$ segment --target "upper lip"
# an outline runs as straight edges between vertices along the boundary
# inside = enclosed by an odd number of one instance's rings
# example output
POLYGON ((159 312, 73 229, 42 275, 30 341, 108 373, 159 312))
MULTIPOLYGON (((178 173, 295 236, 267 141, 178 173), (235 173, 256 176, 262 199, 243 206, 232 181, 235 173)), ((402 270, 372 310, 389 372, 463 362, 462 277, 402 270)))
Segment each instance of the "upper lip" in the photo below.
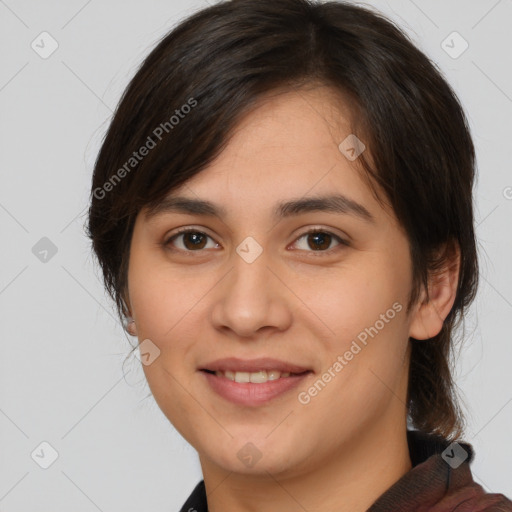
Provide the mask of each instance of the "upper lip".
POLYGON ((281 372, 302 373, 310 370, 311 369, 268 357, 245 360, 231 357, 216 360, 206 364, 200 370, 221 371, 244 372, 252 372, 276 370, 281 372))

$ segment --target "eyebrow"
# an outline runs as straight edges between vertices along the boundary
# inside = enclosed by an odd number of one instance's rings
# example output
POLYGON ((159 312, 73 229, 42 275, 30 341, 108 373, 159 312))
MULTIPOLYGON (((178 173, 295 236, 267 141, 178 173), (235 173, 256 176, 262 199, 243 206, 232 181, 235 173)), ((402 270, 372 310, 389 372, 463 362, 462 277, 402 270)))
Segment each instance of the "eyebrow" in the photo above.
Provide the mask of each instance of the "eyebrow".
MULTIPOLYGON (((344 195, 330 195, 295 199, 277 204, 273 211, 273 217, 278 218, 284 218, 310 212, 326 212, 342 214, 350 214, 370 223, 376 223, 375 217, 363 205, 344 195)), ((167 196, 157 204, 147 209, 146 216, 147 220, 164 213, 178 213, 208 216, 222 218, 228 215, 224 208, 209 201, 181 196, 167 196)))

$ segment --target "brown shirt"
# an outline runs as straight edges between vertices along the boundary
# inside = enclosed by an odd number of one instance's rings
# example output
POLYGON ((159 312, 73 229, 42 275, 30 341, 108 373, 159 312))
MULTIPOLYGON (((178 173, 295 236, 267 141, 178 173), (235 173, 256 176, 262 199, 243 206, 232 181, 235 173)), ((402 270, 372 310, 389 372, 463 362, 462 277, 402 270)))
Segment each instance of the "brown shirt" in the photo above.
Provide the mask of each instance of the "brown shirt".
MULTIPOLYGON (((488 494, 472 478, 470 467, 474 454, 472 446, 463 442, 451 443, 443 438, 418 431, 408 430, 407 437, 412 465, 412 469, 402 477, 376 500, 366 512, 512 512, 512 502, 502 494, 488 494)), ((195 488, 179 512, 208 512, 204 479, 195 488)))

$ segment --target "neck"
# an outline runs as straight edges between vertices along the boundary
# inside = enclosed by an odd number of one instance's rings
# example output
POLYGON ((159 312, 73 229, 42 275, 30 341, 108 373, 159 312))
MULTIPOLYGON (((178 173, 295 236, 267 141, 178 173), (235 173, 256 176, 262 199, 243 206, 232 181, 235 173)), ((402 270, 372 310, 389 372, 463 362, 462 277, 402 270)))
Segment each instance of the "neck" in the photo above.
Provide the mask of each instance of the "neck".
POLYGON ((306 510, 310 512, 365 512, 379 496, 412 468, 407 442, 405 422, 396 422, 385 425, 380 422, 375 422, 373 427, 367 426, 345 444, 341 444, 328 458, 322 461, 322 466, 308 467, 307 472, 288 474, 272 474, 266 471, 255 474, 242 474, 225 471, 204 457, 200 456, 208 502, 209 512, 272 512, 276 510, 306 510))

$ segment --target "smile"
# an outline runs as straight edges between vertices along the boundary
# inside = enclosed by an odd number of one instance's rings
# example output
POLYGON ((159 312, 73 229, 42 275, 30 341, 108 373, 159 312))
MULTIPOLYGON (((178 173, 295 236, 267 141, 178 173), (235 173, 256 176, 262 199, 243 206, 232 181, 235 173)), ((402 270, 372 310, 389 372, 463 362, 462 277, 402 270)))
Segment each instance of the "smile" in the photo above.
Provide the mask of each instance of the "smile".
POLYGON ((290 375, 299 375, 288 372, 282 372, 278 370, 272 370, 268 371, 262 370, 255 372, 247 372, 239 371, 235 372, 231 371, 216 371, 215 374, 218 377, 224 377, 232 381, 240 383, 247 383, 249 382, 258 384, 276 380, 283 378, 290 377, 290 375))
POLYGON ((204 376, 206 386, 217 395, 227 401, 240 406, 253 407, 264 405, 279 397, 284 398, 286 394, 300 385, 308 376, 314 373, 309 370, 298 374, 294 373, 274 371, 244 372, 218 371, 214 372, 204 370, 199 372, 204 376))

